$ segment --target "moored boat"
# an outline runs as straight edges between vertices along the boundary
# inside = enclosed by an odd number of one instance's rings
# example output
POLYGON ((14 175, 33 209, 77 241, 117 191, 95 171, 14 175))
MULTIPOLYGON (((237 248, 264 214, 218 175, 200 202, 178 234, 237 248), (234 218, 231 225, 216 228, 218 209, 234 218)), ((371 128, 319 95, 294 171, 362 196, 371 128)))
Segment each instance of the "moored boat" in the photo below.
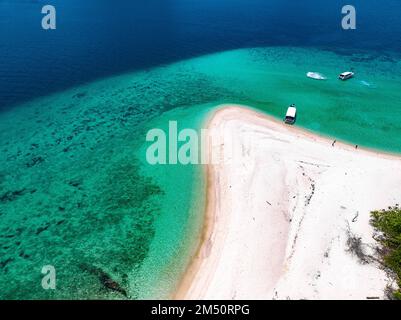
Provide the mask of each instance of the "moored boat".
POLYGON ((347 71, 349 72, 344 72, 339 75, 339 79, 344 81, 349 79, 353 77, 354 75, 354 73, 352 72, 347 71))
POLYGON ((297 112, 297 110, 295 104, 293 104, 288 108, 284 121, 287 124, 294 124, 296 120, 297 112))

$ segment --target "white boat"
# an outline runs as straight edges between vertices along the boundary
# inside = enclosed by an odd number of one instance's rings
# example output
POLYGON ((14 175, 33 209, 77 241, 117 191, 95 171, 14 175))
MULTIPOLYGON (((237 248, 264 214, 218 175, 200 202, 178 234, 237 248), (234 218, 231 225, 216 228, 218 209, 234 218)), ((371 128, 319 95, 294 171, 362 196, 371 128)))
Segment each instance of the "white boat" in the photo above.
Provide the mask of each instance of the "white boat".
POLYGON ((288 108, 284 121, 287 124, 294 124, 296 120, 297 109, 296 108, 295 104, 293 104, 288 108))
POLYGON ((319 73, 315 72, 309 72, 305 75, 309 78, 311 78, 317 80, 326 80, 327 78, 323 75, 319 73))
POLYGON ((354 73, 352 72, 347 71, 349 72, 344 72, 339 75, 339 79, 344 81, 349 79, 353 77, 354 75, 354 73))

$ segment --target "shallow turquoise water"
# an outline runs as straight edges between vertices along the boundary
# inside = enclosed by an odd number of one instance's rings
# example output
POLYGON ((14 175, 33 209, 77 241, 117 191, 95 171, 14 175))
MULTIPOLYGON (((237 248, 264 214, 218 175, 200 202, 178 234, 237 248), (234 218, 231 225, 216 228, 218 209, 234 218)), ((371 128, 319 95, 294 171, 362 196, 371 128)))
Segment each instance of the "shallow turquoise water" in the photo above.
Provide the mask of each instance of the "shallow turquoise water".
POLYGON ((206 73, 213 78, 215 84, 240 95, 240 99, 234 97, 232 102, 240 102, 264 111, 282 119, 289 104, 294 103, 298 106, 298 125, 329 136, 366 146, 401 153, 401 124, 398 120, 401 115, 401 63, 400 56, 395 54, 380 55, 375 53, 360 53, 345 55, 339 55, 331 52, 312 49, 292 48, 272 48, 268 49, 237 50, 199 59, 194 70, 206 73), (355 78, 345 82, 337 80, 339 73, 352 69, 356 74, 355 78), (305 76, 308 71, 315 71, 323 74, 329 78, 324 81, 310 79, 305 76))
POLYGON ((398 55, 391 53, 381 55, 371 52, 343 55, 313 49, 284 47, 234 50, 201 57, 146 71, 109 78, 31 102, 0 115, 0 276, 1 298, 109 298, 165 298, 175 287, 197 243, 204 206, 204 179, 202 166, 151 166, 144 161, 146 131, 154 127, 167 128, 169 120, 178 120, 180 128, 201 128, 207 113, 220 103, 243 103, 282 119, 289 103, 296 103, 299 110, 298 125, 329 136, 366 146, 401 153, 401 125, 397 120, 401 115, 401 64, 398 55), (41 267, 48 264, 54 265, 57 272, 57 289, 49 292, 41 288, 41 267), (345 83, 336 80, 338 73, 353 68, 357 77, 345 83), (321 72, 329 78, 325 81, 315 81, 305 77, 307 71, 321 72))

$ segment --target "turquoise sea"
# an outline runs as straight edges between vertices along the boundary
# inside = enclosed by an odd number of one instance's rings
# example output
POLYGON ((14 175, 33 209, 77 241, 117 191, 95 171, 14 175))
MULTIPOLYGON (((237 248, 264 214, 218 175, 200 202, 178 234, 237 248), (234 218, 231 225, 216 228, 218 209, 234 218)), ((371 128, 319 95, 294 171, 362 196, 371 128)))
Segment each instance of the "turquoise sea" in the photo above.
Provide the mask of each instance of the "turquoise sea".
POLYGON ((45 1, 0 0, 0 177, 0 299, 133 299, 168 298, 173 293, 199 242, 205 206, 205 168, 200 165, 178 165, 152 166, 146 162, 146 133, 153 128, 168 129, 168 121, 178 121, 178 128, 202 129, 216 106, 227 103, 243 104, 282 119, 289 104, 294 103, 298 106, 298 126, 335 139, 388 152, 401 153, 401 49, 399 14, 401 6, 398 0, 389 0, 385 7, 380 0, 355 0, 358 14, 358 30, 345 32, 340 27, 342 1, 309 0, 302 4, 287 0, 226 0, 218 1, 150 0, 145 3, 121 1, 121 7, 112 7, 104 0, 70 1, 53 0, 59 14, 57 31, 45 33, 40 28, 40 10, 45 1), (41 285, 44 265, 53 265, 56 271, 56 290, 44 290, 41 285), (356 77, 343 83, 337 79, 338 73, 353 69, 356 77), (324 82, 306 78, 308 71, 320 72, 328 78, 324 82))
POLYGON ((345 55, 309 48, 273 47, 269 48, 243 49, 208 55, 140 72, 130 73, 94 82, 30 102, 0 114, 0 184, 1 298, 65 298, 164 298, 171 294, 195 249, 201 228, 205 191, 203 167, 178 165, 152 166, 146 163, 146 131, 152 128, 167 128, 170 120, 178 121, 179 128, 201 129, 208 114, 220 103, 243 103, 281 119, 288 104, 295 102, 299 109, 299 126, 349 142, 393 152, 401 152, 401 125, 397 120, 401 115, 401 64, 396 54, 360 53, 345 55), (57 290, 47 291, 41 288, 41 267, 49 264, 55 266, 57 273, 57 290), (358 75, 347 83, 337 80, 338 73, 351 67, 358 75), (306 78, 306 71, 320 71, 328 77, 324 82, 306 78))

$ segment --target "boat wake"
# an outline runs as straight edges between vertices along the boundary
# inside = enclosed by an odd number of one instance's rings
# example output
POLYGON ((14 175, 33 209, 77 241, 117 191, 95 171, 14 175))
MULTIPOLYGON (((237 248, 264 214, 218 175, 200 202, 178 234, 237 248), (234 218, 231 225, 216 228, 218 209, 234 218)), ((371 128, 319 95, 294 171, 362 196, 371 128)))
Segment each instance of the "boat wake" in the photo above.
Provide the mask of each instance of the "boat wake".
POLYGON ((315 72, 309 72, 306 74, 308 78, 311 78, 317 80, 326 80, 327 78, 323 75, 319 73, 315 72))
POLYGON ((374 88, 375 86, 370 83, 366 81, 363 80, 359 82, 361 83, 361 84, 368 87, 374 88))

